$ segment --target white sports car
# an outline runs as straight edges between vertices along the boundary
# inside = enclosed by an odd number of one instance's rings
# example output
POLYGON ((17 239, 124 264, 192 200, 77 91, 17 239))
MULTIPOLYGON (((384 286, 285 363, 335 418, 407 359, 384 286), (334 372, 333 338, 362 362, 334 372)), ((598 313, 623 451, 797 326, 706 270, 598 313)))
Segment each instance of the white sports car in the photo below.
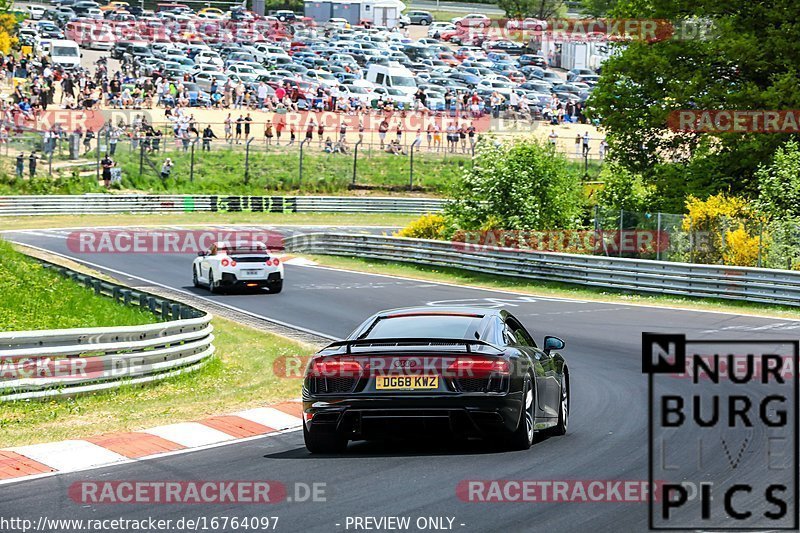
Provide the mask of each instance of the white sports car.
POLYGON ((280 293, 283 287, 284 271, 283 265, 279 258, 269 252, 265 244, 258 242, 249 242, 232 244, 225 242, 219 242, 212 245, 208 251, 200 252, 193 262, 193 282, 195 287, 206 286, 213 293, 226 289, 242 288, 247 289, 267 288, 269 293, 280 293))

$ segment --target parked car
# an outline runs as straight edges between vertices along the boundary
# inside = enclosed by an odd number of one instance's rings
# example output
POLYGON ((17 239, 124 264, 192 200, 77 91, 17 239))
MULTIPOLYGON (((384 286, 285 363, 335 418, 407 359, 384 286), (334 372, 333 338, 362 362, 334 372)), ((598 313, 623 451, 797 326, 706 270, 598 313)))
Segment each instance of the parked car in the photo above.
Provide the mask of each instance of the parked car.
POLYGON ((486 28, 490 26, 491 22, 488 16, 481 14, 469 14, 463 17, 454 17, 450 22, 459 27, 473 27, 486 28))
POLYGON ((417 25, 427 26, 433 24, 433 17, 430 12, 426 11, 413 10, 408 12, 407 14, 410 24, 417 25))

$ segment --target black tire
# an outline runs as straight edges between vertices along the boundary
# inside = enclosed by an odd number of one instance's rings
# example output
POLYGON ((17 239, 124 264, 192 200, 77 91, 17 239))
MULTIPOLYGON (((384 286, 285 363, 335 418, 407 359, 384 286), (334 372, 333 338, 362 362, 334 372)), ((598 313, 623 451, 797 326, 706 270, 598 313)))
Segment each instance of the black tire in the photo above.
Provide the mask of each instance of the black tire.
POLYGON ((522 390, 523 406, 518 426, 510 436, 508 440, 508 447, 512 450, 528 450, 534 442, 534 428, 533 426, 536 406, 535 395, 535 391, 532 380, 529 374, 525 376, 522 390))
POLYGON ((308 451, 313 454, 318 453, 322 454, 337 453, 345 452, 348 440, 335 432, 329 432, 309 431, 304 423, 303 425, 303 433, 305 445, 308 451))
POLYGON ((219 289, 216 285, 213 276, 213 270, 209 270, 208 285, 209 291, 213 294, 218 293, 219 289))
POLYGON ((198 276, 196 268, 193 268, 193 284, 195 288, 199 288, 200 286, 199 279, 198 281, 198 276))
POLYGON ((570 401, 569 394, 569 386, 568 373, 565 372, 561 388, 561 396, 559 404, 559 413, 557 425, 549 429, 548 434, 556 436, 561 436, 567 433, 569 418, 569 405, 570 401))
POLYGON ((268 285, 267 289, 270 294, 276 294, 281 292, 283 288, 283 280, 282 280, 278 282, 270 285, 268 285))

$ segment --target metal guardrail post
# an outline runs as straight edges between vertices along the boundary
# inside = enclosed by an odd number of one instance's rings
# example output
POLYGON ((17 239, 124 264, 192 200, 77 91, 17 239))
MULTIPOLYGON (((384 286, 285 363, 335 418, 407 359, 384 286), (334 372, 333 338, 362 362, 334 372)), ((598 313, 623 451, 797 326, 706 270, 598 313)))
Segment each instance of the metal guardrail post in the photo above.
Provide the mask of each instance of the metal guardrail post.
POLYGON ((409 191, 413 190, 413 171, 414 155, 415 143, 412 143, 410 147, 410 157, 409 180, 409 191))
POLYGON ((298 190, 302 190, 303 170, 303 152, 304 146, 308 139, 304 139, 299 146, 299 173, 298 190))
POLYGON ((144 143, 140 143, 140 148, 139 169, 139 177, 142 177, 143 173, 144 155, 144 143))
POLYGON ((354 185, 356 184, 357 170, 357 166, 358 148, 362 142, 360 138, 355 144, 354 147, 353 165, 352 184, 354 185))
MULTIPOLYGON (((191 144, 190 167, 190 182, 193 182, 194 171, 195 157, 195 147, 199 139, 194 139, 191 144)), ((250 142, 248 141, 248 147, 250 142)))
POLYGON ((656 246, 656 260, 661 260, 661 212, 657 212, 657 223, 656 246))
POLYGON ((249 161, 250 145, 255 138, 253 136, 247 140, 246 145, 245 169, 244 179, 244 183, 246 186, 249 182, 249 161))
POLYGON ((100 154, 101 150, 100 149, 101 138, 102 132, 98 131, 97 139, 96 160, 96 180, 99 181, 100 179, 100 163, 101 159, 100 154))

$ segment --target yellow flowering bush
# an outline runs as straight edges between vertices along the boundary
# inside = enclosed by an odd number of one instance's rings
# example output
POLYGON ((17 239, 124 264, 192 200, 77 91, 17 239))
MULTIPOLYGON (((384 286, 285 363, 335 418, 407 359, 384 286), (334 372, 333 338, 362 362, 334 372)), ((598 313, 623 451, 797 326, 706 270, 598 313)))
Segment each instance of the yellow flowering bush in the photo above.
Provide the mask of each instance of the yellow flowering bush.
POLYGON ((741 222, 736 230, 725 233, 725 240, 726 246, 723 252, 723 260, 725 264, 741 266, 757 266, 759 251, 759 235, 754 236, 749 234, 741 222))
POLYGON ((692 234, 693 260, 700 263, 715 264, 719 263, 742 266, 757 266, 760 232, 758 228, 761 222, 747 200, 720 193, 703 200, 690 196, 686 203, 688 213, 684 217, 682 223, 683 230, 692 234))
POLYGON ((413 221, 403 229, 396 233, 397 236, 403 237, 427 239, 443 239, 446 227, 446 220, 442 215, 434 214, 426 214, 413 221))
POLYGON ((11 51, 12 47, 16 45, 17 41, 17 38, 13 36, 17 20, 15 16, 5 13, 7 14, 0 14, 0 52, 7 54, 11 51))

